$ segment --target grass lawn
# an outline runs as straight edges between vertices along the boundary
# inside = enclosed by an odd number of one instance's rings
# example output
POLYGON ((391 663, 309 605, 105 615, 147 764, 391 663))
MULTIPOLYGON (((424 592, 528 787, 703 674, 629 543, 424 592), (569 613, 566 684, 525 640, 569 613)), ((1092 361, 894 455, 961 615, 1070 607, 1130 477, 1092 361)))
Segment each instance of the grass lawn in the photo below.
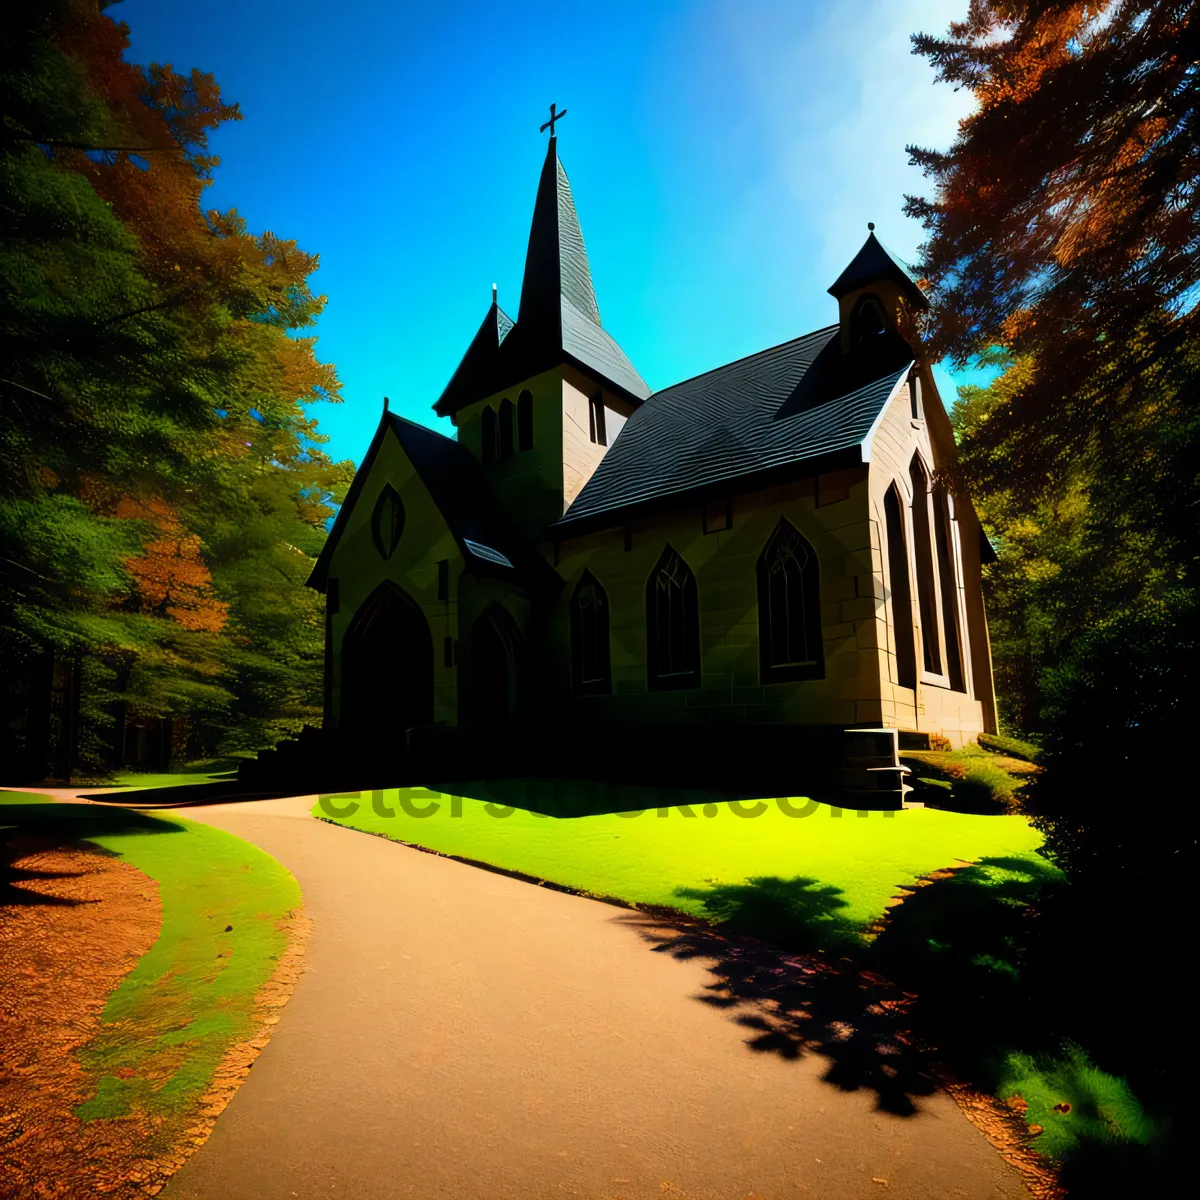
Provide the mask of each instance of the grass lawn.
MULTIPOLYGON (((838 891, 840 919, 865 926, 879 917, 898 890, 940 867, 988 856, 1032 855, 1043 839, 1020 816, 977 816, 926 809, 862 812, 832 808, 800 798, 733 804, 680 795, 671 798, 693 803, 688 807, 558 818, 533 811, 418 789, 321 799, 313 814, 364 831, 527 874, 594 895, 616 898, 631 904, 668 906, 697 914, 712 913, 703 890, 761 877, 806 878, 838 891)), ((521 787, 528 790, 527 802, 540 808, 555 806, 546 789, 575 787, 530 781, 505 796, 509 804, 522 803, 521 787)))
POLYGON ((141 789, 205 784, 236 777, 237 761, 221 759, 186 765, 175 771, 163 773, 143 773, 129 770, 116 772, 113 777, 114 786, 141 789))
POLYGON ((79 1052, 81 1066, 94 1082, 95 1094, 76 1111, 83 1120, 120 1117, 135 1110, 164 1121, 157 1134, 166 1149, 194 1117, 194 1107, 229 1048, 250 1034, 255 996, 271 976, 288 940, 281 921, 302 902, 299 887, 292 875, 267 854, 228 833, 183 819, 94 806, 47 803, 44 797, 0 791, 0 826, 61 836, 64 842, 80 838, 124 859, 159 884, 163 921, 158 939, 109 997, 99 1033, 79 1052))

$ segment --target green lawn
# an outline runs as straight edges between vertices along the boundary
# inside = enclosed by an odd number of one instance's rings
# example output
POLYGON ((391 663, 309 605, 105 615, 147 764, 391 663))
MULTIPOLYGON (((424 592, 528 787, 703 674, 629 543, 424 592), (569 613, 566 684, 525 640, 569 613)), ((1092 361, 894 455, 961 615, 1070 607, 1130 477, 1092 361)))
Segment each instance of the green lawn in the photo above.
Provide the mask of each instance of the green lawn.
MULTIPOLYGON (((840 919, 866 925, 882 914, 889 899, 923 875, 961 859, 1032 854, 1043 840, 1020 816, 978 816, 926 809, 862 812, 832 808, 799 798, 785 801, 786 812, 776 800, 733 804, 701 797, 688 808, 653 809, 564 818, 420 789, 391 790, 352 797, 322 798, 313 814, 361 830, 527 874, 594 895, 613 897, 632 904, 669 906, 699 914, 713 912, 705 891, 755 878, 808 879, 838 891, 840 919)), ((570 808, 569 786, 532 781, 508 790, 505 801, 561 811, 570 808)))
POLYGON ((222 759, 187 765, 175 771, 163 773, 145 773, 127 770, 116 772, 112 780, 116 786, 139 789, 184 786, 210 783, 236 777, 237 761, 222 759))
POLYGON ((291 874, 267 854, 228 833, 183 819, 94 806, 46 803, 43 797, 0 791, 0 826, 51 833, 65 840, 84 839, 130 863, 159 883, 163 921, 158 939, 108 999, 99 1033, 79 1052, 80 1064, 94 1082, 95 1095, 76 1111, 82 1119, 116 1118, 138 1109, 164 1121, 155 1137, 169 1147, 195 1115, 195 1102, 209 1086, 215 1069, 230 1047, 250 1034, 255 995, 271 976, 288 939, 280 921, 301 904, 300 888, 291 874))

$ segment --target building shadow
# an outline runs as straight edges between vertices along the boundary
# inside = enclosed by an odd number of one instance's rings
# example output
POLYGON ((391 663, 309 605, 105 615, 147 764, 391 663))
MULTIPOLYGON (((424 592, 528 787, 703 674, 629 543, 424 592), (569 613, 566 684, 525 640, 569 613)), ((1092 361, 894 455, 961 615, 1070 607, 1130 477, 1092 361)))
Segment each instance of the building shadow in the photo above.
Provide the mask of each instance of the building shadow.
POLYGON ((630 813, 684 805, 699 809, 708 804, 718 804, 759 798, 750 792, 715 789, 691 789, 598 779, 529 777, 490 779, 430 779, 427 784, 430 790, 561 818, 572 818, 615 813, 630 813))

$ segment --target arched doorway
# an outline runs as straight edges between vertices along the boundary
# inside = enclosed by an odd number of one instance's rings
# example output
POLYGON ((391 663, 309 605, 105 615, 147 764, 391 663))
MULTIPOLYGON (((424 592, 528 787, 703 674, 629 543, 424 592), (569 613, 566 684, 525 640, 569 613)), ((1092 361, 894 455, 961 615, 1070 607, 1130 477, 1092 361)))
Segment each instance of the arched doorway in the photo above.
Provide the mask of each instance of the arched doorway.
POLYGON ((473 625, 471 636, 472 689, 477 717, 481 722, 490 724, 509 720, 517 716, 517 668, 522 638, 515 621, 506 609, 498 603, 492 603, 473 625))
POLYGON ((342 686, 339 726, 368 738, 394 737, 411 727, 433 723, 433 645, 428 623, 418 604, 397 585, 387 582, 379 586, 358 609, 342 641, 342 686))

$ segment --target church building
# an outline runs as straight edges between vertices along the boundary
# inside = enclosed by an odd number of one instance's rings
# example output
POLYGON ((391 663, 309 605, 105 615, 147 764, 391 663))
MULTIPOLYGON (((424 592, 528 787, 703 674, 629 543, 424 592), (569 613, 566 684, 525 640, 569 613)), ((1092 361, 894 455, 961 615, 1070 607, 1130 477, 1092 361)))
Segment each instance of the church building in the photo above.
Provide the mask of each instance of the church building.
POLYGON ((890 730, 962 744, 997 725, 980 571, 991 552, 969 499, 941 483, 956 453, 951 427, 931 374, 901 334, 927 302, 912 272, 871 234, 829 289, 831 324, 653 393, 602 321, 576 207, 552 131, 537 190, 516 319, 493 301, 433 410, 454 423, 456 438, 385 411, 309 582, 327 597, 325 728, 358 730, 400 745, 432 726, 456 737, 565 731, 605 754, 621 747, 623 731, 690 728, 713 740, 753 726, 785 746, 794 730, 890 730))

